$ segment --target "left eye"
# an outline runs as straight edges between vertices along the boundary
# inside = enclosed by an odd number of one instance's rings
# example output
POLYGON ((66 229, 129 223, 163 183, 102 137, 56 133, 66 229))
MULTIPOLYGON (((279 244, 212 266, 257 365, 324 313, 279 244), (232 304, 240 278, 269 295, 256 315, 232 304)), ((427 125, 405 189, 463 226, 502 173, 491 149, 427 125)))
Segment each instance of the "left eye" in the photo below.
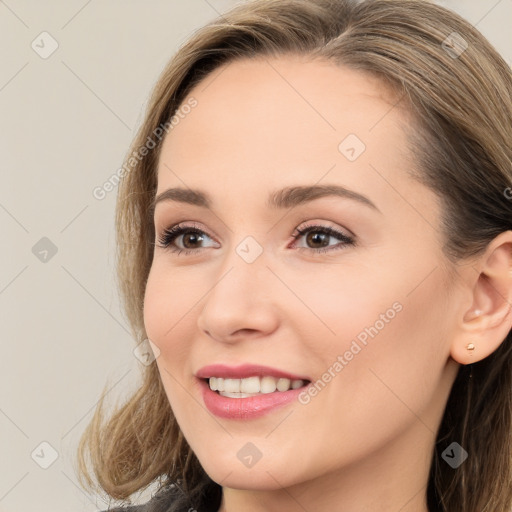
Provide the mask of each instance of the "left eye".
POLYGON ((301 229, 297 229, 296 234, 292 235, 296 240, 306 235, 305 241, 314 244, 318 243, 323 244, 322 247, 316 247, 312 248, 308 247, 298 247, 299 251, 304 249, 319 253, 341 249, 346 246, 350 246, 355 245, 355 240, 353 237, 343 233, 331 227, 327 226, 314 225, 312 226, 307 226, 301 229), (333 246, 325 245, 325 242, 330 238, 336 238, 341 242, 333 246))
MULTIPOLYGON (((297 232, 291 236, 295 241, 306 235, 310 235, 305 238, 306 243, 318 244, 322 247, 296 247, 300 250, 307 250, 314 253, 320 253, 340 249, 346 246, 355 245, 355 240, 353 237, 338 231, 332 227, 314 225, 295 230, 297 232), (336 238, 341 242, 333 246, 324 244, 330 238, 336 238)), ((186 247, 191 244, 194 245, 202 242, 207 238, 211 238, 203 231, 195 227, 177 225, 165 230, 159 238, 159 247, 178 253, 184 252, 188 254, 199 250, 203 247, 186 247), (184 247, 176 246, 176 240, 182 236, 182 243, 184 247)))

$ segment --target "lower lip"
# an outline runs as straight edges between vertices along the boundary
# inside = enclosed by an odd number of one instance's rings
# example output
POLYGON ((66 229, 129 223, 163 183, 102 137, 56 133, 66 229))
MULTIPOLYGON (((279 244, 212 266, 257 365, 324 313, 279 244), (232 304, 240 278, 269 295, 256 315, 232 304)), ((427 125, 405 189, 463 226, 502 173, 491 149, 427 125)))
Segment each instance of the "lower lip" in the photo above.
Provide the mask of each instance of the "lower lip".
POLYGON ((278 391, 245 398, 231 398, 222 396, 216 392, 211 390, 208 383, 200 378, 200 382, 204 402, 209 411, 215 415, 222 418, 237 419, 250 419, 260 417, 289 403, 296 399, 300 393, 306 389, 307 385, 297 389, 291 389, 284 392, 278 391))

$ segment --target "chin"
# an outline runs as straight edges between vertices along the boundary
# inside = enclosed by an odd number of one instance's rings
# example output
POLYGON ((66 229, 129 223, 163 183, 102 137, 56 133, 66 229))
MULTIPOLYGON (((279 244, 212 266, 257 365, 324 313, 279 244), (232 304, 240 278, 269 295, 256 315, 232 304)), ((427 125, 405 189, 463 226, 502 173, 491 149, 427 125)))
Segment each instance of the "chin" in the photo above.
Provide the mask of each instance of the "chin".
POLYGON ((285 475, 269 469, 261 468, 258 471, 253 468, 252 469, 225 467, 220 468, 217 466, 210 471, 205 467, 206 472, 210 478, 222 486, 234 489, 266 491, 282 489, 283 487, 287 487, 295 483, 288 480, 289 475, 285 481, 285 475))
POLYGON ((223 486, 235 489, 260 490, 275 490, 294 485, 299 480, 298 475, 290 473, 290 463, 282 464, 280 460, 276 460, 275 456, 269 457, 265 460, 265 455, 251 466, 243 463, 237 456, 237 450, 233 450, 213 452, 206 454, 199 455, 198 458, 205 471, 211 479, 223 486))

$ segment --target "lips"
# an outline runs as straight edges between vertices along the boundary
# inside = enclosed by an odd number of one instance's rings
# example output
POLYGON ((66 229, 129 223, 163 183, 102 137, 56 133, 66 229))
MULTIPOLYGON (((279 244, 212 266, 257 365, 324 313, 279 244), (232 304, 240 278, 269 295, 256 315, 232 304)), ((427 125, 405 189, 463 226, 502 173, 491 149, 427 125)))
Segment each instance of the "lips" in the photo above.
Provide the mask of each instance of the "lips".
POLYGON ((260 394, 244 398, 235 398, 223 396, 216 391, 212 391, 205 380, 199 379, 200 390, 204 404, 211 413, 220 418, 235 420, 252 420, 271 413, 298 400, 299 394, 306 388, 290 389, 289 391, 260 394))
POLYGON ((204 403, 211 413, 221 418, 240 420, 250 420, 268 414, 297 400, 298 396, 311 381, 308 377, 261 365, 246 364, 235 367, 231 367, 220 364, 214 364, 202 368, 195 374, 199 381, 202 396, 204 403), (220 392, 212 389, 212 382, 215 389, 219 381, 227 382, 231 385, 246 381, 252 381, 251 377, 260 377, 262 381, 279 379, 280 383, 284 381, 298 383, 298 387, 293 385, 292 389, 280 391, 267 388, 260 393, 228 392, 220 392))
POLYGON ((297 380, 312 381, 308 376, 293 374, 289 372, 266 366, 261 365, 245 364, 234 367, 221 364, 213 364, 201 368, 196 374, 197 377, 201 379, 207 379, 211 377, 218 377, 232 379, 241 379, 256 376, 260 377, 269 376, 277 378, 286 378, 292 380, 297 380))

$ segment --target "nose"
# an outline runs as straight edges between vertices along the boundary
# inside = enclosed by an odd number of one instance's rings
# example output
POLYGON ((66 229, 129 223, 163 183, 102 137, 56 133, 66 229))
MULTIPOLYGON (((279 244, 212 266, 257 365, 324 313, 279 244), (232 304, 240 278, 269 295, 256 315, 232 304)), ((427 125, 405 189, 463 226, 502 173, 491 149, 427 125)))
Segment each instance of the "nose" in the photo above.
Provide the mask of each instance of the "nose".
POLYGON ((266 337, 278 327, 279 309, 277 302, 277 287, 278 281, 266 265, 265 260, 262 255, 253 263, 247 263, 235 253, 232 257, 228 258, 212 279, 210 290, 206 295, 198 320, 198 326, 206 335, 219 342, 232 343, 249 338, 266 337))

